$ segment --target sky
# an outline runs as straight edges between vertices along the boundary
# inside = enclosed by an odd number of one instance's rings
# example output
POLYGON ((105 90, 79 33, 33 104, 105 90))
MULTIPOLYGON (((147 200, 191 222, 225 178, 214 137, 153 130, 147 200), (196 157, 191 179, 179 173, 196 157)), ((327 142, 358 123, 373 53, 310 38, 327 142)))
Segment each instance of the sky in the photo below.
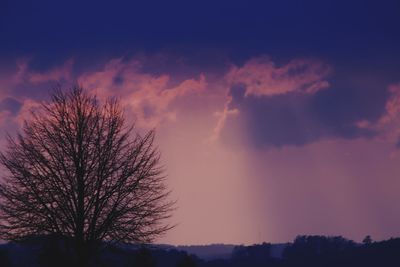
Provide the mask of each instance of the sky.
POLYGON ((49 92, 58 85, 66 88, 77 83, 100 98, 119 97, 129 121, 134 121, 139 132, 156 128, 157 142, 168 177, 167 182, 178 205, 171 220, 177 226, 156 242, 175 244, 204 244, 215 243, 248 244, 265 242, 288 242, 300 234, 341 235, 359 242, 368 234, 376 241, 400 235, 400 84, 400 1, 287 0, 270 1, 22 1, 0 0, 0 149, 5 147, 5 134, 17 132, 32 110, 48 99, 49 92))

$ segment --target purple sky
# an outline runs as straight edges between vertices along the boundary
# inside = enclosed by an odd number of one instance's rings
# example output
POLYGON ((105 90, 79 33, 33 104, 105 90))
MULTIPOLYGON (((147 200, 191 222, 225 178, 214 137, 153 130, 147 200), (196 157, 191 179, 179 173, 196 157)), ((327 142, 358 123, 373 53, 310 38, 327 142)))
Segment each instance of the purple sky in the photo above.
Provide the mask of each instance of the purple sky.
POLYGON ((6 132, 15 133, 29 116, 29 111, 47 98, 50 90, 59 83, 66 88, 76 82, 101 98, 118 96, 125 108, 129 122, 135 120, 139 130, 157 129, 157 137, 173 198, 177 200, 177 208, 171 220, 179 225, 158 242, 176 244, 286 242, 301 234, 342 235, 360 242, 367 234, 378 240, 400 235, 400 138, 400 59, 399 4, 394 1, 383 1, 378 5, 369 1, 355 1, 350 4, 339 1, 305 1, 301 4, 296 1, 283 1, 279 4, 260 3, 240 4, 231 1, 217 4, 205 2, 193 7, 183 3, 159 4, 154 6, 140 5, 124 2, 119 5, 64 4, 55 7, 52 2, 34 5, 5 2, 0 7, 0 116, 0 148, 4 147, 6 132))

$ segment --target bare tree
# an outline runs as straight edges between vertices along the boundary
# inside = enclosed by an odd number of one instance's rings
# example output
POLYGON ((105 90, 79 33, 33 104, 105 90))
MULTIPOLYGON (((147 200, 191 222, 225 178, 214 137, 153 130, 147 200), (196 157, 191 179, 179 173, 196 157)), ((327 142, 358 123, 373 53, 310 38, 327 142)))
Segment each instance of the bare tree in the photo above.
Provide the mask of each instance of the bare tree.
POLYGON ((52 95, 51 101, 43 104, 40 112, 33 112, 31 120, 25 122, 22 131, 14 138, 8 136, 8 149, 0 155, 0 161, 5 168, 7 173, 0 183, 0 237, 7 240, 18 240, 27 236, 37 235, 56 234, 72 239, 80 266, 87 263, 88 249, 102 241, 149 242, 172 227, 163 220, 170 216, 173 204, 168 198, 169 192, 166 188, 162 169, 159 164, 159 151, 153 146, 154 136, 154 129, 143 135, 138 134, 133 126, 127 128, 122 109, 116 100, 110 99, 102 105, 95 96, 90 96, 78 86, 68 91, 56 90, 52 95))

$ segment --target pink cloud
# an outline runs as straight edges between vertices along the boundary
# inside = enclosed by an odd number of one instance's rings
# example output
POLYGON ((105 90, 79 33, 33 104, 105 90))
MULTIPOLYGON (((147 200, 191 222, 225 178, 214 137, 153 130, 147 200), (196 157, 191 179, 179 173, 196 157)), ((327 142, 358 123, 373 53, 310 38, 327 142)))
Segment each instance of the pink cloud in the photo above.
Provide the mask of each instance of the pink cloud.
POLYGON ((381 122, 386 123, 394 120, 399 119, 400 111, 400 83, 398 84, 393 84, 388 87, 388 89, 391 95, 385 106, 386 112, 386 114, 382 117, 381 122))
POLYGON ((400 135, 400 126, 399 128, 400 122, 400 83, 396 84, 392 84, 388 86, 388 90, 390 94, 390 96, 387 101, 385 107, 385 112, 378 122, 373 124, 370 123, 368 126, 373 129, 380 131, 380 138, 386 139, 392 142, 397 143, 400 135))
POLYGON ((239 114, 239 110, 237 109, 229 109, 228 105, 227 107, 226 105, 224 109, 222 112, 216 112, 215 115, 218 119, 217 123, 212 132, 211 136, 209 137, 207 141, 212 141, 210 142, 217 140, 219 137, 221 132, 225 126, 226 120, 227 122, 228 117, 235 116, 239 114))
POLYGON ((72 68, 74 63, 75 62, 71 59, 65 62, 63 66, 56 68, 50 69, 49 71, 43 72, 36 72, 30 73, 29 78, 30 82, 34 83, 38 83, 50 81, 58 81, 62 79, 69 80, 71 79, 72 68))
MULTIPOLYGON (((216 140, 224 127, 227 119, 240 113, 239 109, 230 109, 231 98, 227 92, 235 84, 242 84, 246 87, 245 95, 266 96, 296 92, 311 94, 330 86, 326 79, 332 70, 329 66, 317 60, 305 59, 292 60, 286 64, 279 66, 266 56, 262 56, 248 60, 243 66, 232 66, 227 73, 213 79, 209 85, 205 75, 200 73, 197 77, 191 77, 184 80, 177 80, 175 76, 168 73, 155 74, 143 71, 142 65, 143 59, 137 58, 129 60, 122 58, 116 58, 108 61, 100 69, 84 72, 76 77, 79 84, 103 99, 110 97, 118 97, 126 109, 128 117, 134 119, 140 128, 152 128, 164 122, 175 122, 189 107, 180 108, 180 104, 192 96, 199 102, 207 104, 212 102, 213 110, 204 106, 203 113, 208 113, 211 119, 214 112, 214 127, 210 126, 208 140, 216 140), (216 112, 218 105, 224 108, 216 112)), ((34 84, 50 81, 65 80, 70 81, 72 77, 73 60, 66 61, 63 65, 55 67, 44 72, 36 72, 29 69, 29 59, 22 59, 17 62, 18 70, 14 77, 17 82, 26 82, 34 84)), ((22 99, 24 105, 17 119, 19 124, 24 116, 29 116, 28 107, 34 104, 28 99, 22 99)))
POLYGON ((398 128, 397 126, 400 122, 400 83, 396 84, 392 84, 387 87, 387 89, 390 95, 386 102, 385 107, 385 111, 379 120, 375 123, 367 121, 361 121, 357 122, 357 125, 362 128, 369 128, 381 131, 388 132, 393 132, 393 127, 398 128))
POLYGON ((169 85, 172 79, 170 75, 166 74, 156 75, 142 72, 140 62, 136 60, 125 62, 121 59, 113 59, 106 64, 102 70, 93 72, 84 73, 78 78, 79 83, 89 90, 94 92, 101 98, 105 98, 113 96, 119 97, 123 105, 132 111, 136 117, 136 121, 140 127, 148 128, 153 127, 164 121, 174 121, 177 117, 176 111, 172 104, 175 100, 191 94, 200 94, 206 89, 207 85, 205 76, 201 74, 198 79, 187 79, 173 86, 169 85))
POLYGON ((34 112, 40 110, 41 106, 42 106, 42 102, 31 99, 25 99, 22 104, 21 108, 18 114, 13 119, 16 124, 20 127, 22 127, 25 120, 29 120, 32 119, 33 113, 34 112))
POLYGON ((52 81, 70 80, 72 77, 72 70, 74 62, 72 59, 67 60, 62 66, 55 67, 43 72, 32 71, 29 67, 29 63, 30 59, 23 58, 25 59, 20 59, 16 61, 17 67, 17 72, 13 79, 15 83, 20 83, 25 81, 34 84, 38 83, 42 83, 52 81))
POLYGON ((297 91, 303 93, 312 94, 322 89, 329 87, 329 83, 324 79, 331 73, 331 68, 327 65, 319 61, 302 59, 292 60, 287 64, 282 66, 278 66, 268 57, 262 56, 260 57, 251 59, 245 63, 242 67, 233 66, 225 77, 230 85, 237 84, 244 84, 246 87, 245 95, 274 95, 297 91))
POLYGON ((376 122, 372 122, 367 120, 363 120, 356 122, 357 127, 367 129, 373 130, 379 132, 377 139, 383 141, 388 141, 393 143, 397 143, 400 135, 400 83, 392 84, 387 87, 387 89, 390 95, 386 102, 385 107, 384 113, 376 122))
POLYGON ((270 96, 294 92, 298 92, 306 94, 313 94, 318 91, 329 87, 329 83, 326 79, 331 72, 331 67, 317 60, 303 59, 299 59, 293 60, 282 66, 277 66, 268 56, 262 56, 248 60, 242 67, 232 66, 225 76, 227 91, 225 106, 222 112, 216 113, 218 117, 217 123, 212 132, 210 140, 217 140, 229 116, 236 115, 241 111, 237 109, 230 109, 229 106, 232 100, 229 92, 230 88, 236 84, 243 84, 245 87, 245 96, 253 95, 256 96, 270 96))

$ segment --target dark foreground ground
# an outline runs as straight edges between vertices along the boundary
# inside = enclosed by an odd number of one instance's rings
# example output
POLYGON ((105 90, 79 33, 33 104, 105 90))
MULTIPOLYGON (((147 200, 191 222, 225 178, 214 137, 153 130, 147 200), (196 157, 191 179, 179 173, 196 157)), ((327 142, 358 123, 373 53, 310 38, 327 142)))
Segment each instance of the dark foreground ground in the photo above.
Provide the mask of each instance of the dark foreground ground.
MULTIPOLYGON (((176 247, 164 245, 147 246, 127 245, 111 246, 105 249, 92 260, 92 266, 151 267, 267 267, 289 267, 293 266, 322 267, 359 267, 380 266, 385 267, 400 266, 400 237, 384 241, 374 242, 368 238, 361 244, 339 237, 311 236, 299 236, 291 243, 275 245, 266 243, 248 246, 217 245, 176 247)), ((0 266, 35 267, 74 266, 71 255, 66 251, 62 240, 52 237, 37 237, 18 243, 11 243, 0 245, 0 266)))

